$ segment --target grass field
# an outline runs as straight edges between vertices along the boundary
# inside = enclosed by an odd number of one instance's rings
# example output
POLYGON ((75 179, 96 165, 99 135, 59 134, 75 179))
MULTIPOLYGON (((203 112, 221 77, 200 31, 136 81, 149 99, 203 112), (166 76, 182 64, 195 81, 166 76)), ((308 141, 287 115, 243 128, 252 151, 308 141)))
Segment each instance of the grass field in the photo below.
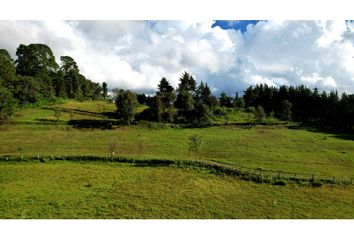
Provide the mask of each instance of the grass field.
POLYGON ((352 218, 354 214, 354 188, 347 186, 323 186, 319 188, 304 187, 295 185, 289 185, 285 187, 241 181, 227 176, 222 177, 201 171, 188 170, 171 167, 137 167, 125 164, 115 163, 92 163, 52 162, 50 163, 0 163, 0 218, 352 218))
MULTIPOLYGON (((54 119, 54 110, 40 109, 26 109, 17 113, 22 117, 15 116, 14 118, 19 124, 5 126, 0 129, 0 155, 23 155, 27 156, 48 155, 92 155, 109 156, 108 145, 112 142, 117 142, 116 155, 139 158, 179 159, 186 160, 194 158, 188 152, 188 137, 196 132, 203 138, 203 142, 200 159, 213 160, 248 167, 332 176, 338 177, 343 176, 349 177, 354 175, 354 141, 346 139, 336 135, 309 131, 302 129, 291 129, 282 125, 251 126, 237 125, 237 123, 243 123, 249 117, 242 113, 229 117, 234 120, 228 125, 197 129, 167 127, 159 124, 142 124, 129 127, 122 126, 112 129, 84 128, 80 129, 64 124, 45 124, 35 119, 54 119), (32 124, 24 124, 24 119, 31 119, 32 124)), ((92 102, 78 102, 68 101, 63 104, 51 106, 63 109, 72 109, 81 110, 71 114, 73 119, 93 119, 100 120, 109 118, 102 112, 114 111, 114 104, 109 104, 102 101, 92 102)), ((63 121, 71 119, 68 113, 64 112, 63 121)))
MULTIPOLYGON (((68 162, 48 163, 4 163, 0 164, 0 217, 7 218, 168 218, 353 218, 354 186, 333 186, 325 185, 319 188, 292 185, 278 186, 248 182, 230 177, 220 177, 204 172, 190 171, 173 167, 136 167, 115 163, 72 163, 68 162), (86 183, 93 186, 84 187, 86 183)), ((199 159, 218 162, 233 166, 238 166, 275 171, 283 171, 321 176, 349 179, 354 176, 354 140, 349 136, 311 131, 277 123, 275 119, 268 119, 269 125, 246 124, 252 120, 252 114, 232 112, 213 120, 218 126, 197 129, 178 126, 144 122, 128 127, 118 125, 109 130, 92 127, 79 128, 67 124, 70 120, 115 121, 109 113, 115 110, 115 106, 102 101, 87 101, 83 102, 65 101, 61 104, 23 109, 17 112, 13 118, 13 123, 0 127, 0 156, 45 156, 84 155, 109 156, 109 144, 117 142, 116 156, 141 159, 162 159, 193 160, 193 156, 188 152, 188 137, 195 133, 202 136, 203 142, 199 159)), ((145 108, 140 106, 139 112, 145 108)))

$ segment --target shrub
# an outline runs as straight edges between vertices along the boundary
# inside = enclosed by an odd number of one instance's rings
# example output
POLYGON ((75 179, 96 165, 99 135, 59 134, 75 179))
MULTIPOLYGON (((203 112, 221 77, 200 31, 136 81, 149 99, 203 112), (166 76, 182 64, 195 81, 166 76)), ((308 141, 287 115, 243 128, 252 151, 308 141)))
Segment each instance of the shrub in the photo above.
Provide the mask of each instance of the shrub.
POLYGON ((282 186, 286 186, 287 182, 284 180, 277 180, 272 183, 273 185, 282 186))
POLYGON ((314 181, 316 182, 312 182, 309 184, 313 187, 321 187, 322 185, 322 183, 318 181, 314 181))

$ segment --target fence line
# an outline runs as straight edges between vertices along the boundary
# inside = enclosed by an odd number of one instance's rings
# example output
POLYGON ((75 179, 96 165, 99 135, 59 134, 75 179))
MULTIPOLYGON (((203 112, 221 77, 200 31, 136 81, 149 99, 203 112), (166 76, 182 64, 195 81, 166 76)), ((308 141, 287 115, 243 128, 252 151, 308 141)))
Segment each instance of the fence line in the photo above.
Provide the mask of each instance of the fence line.
POLYGON ((147 159, 143 160, 134 158, 121 157, 117 156, 113 157, 107 156, 85 155, 76 156, 74 155, 53 156, 55 155, 45 156, 41 156, 39 155, 26 157, 22 155, 20 156, 0 156, 0 161, 5 162, 15 162, 37 161, 44 162, 56 160, 81 161, 97 161, 110 162, 131 163, 137 165, 152 165, 150 166, 175 165, 181 167, 191 167, 204 168, 213 172, 219 173, 223 173, 228 175, 239 176, 243 179, 250 180, 257 182, 271 183, 278 180, 284 180, 296 182, 316 182, 332 184, 336 184, 340 183, 353 185, 353 176, 333 176, 310 173, 301 173, 282 171, 270 170, 259 168, 254 168, 239 166, 235 164, 213 160, 188 160, 154 159, 147 159))

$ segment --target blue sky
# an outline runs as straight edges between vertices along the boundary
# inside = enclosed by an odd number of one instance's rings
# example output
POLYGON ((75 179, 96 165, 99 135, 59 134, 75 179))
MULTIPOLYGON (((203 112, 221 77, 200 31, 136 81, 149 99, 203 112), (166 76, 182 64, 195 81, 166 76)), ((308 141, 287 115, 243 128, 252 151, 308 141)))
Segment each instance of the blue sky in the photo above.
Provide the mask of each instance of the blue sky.
POLYGON ((232 29, 241 31, 242 33, 246 32, 248 24, 249 25, 253 25, 257 24, 260 20, 216 20, 212 27, 218 26, 223 29, 232 29))
POLYGON ((222 91, 233 95, 236 91, 241 92, 250 85, 265 83, 273 86, 302 84, 324 90, 354 93, 354 21, 276 21, 272 20, 262 21, 211 21, 0 21, 0 47, 8 50, 14 58, 18 44, 41 43, 47 44, 53 51, 59 63, 60 56, 69 55, 75 59, 82 73, 90 79, 101 83, 105 80, 110 88, 122 88, 153 94, 160 79, 165 76, 176 87, 183 71, 188 71, 194 75, 198 82, 206 81, 216 95, 222 91))

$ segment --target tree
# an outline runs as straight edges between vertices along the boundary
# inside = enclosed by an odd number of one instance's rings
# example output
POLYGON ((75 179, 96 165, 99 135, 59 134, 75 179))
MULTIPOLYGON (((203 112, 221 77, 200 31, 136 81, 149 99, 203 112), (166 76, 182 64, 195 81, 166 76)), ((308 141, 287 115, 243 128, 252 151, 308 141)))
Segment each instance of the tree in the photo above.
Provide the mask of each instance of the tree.
POLYGON ((14 112, 15 108, 15 101, 12 96, 11 92, 3 87, 0 86, 0 124, 4 124, 14 112))
POLYGON ((156 94, 154 104, 158 104, 159 105, 154 106, 155 112, 159 122, 161 120, 169 122, 173 120, 175 111, 174 110, 173 104, 176 98, 176 94, 173 87, 170 84, 166 78, 162 78, 158 86, 158 90, 156 94))
POLYGON ((235 97, 232 103, 234 108, 239 109, 241 109, 245 107, 245 104, 243 98, 238 96, 238 92, 236 92, 235 97))
POLYGON ((199 135, 195 134, 191 136, 188 139, 189 152, 194 154, 195 160, 197 160, 200 152, 202 143, 202 139, 199 135))
POLYGON ((108 83, 104 82, 102 84, 102 97, 106 100, 107 100, 108 94, 107 84, 108 83))
POLYGON ((196 86, 196 82, 194 78, 188 73, 186 72, 185 71, 180 79, 180 82, 177 89, 177 98, 175 102, 175 107, 178 108, 183 116, 186 117, 188 111, 193 110, 194 104, 193 94, 195 90, 196 86))
POLYGON ((210 117, 211 113, 210 108, 214 108, 214 104, 213 97, 209 88, 208 85, 201 82, 199 86, 197 88, 194 95, 194 107, 193 120, 193 124, 197 126, 201 126, 209 123, 210 121, 210 117))
POLYGON ((3 49, 0 49, 0 86, 2 85, 7 87, 7 88, 12 85, 12 83, 16 76, 16 72, 13 59, 11 57, 7 50, 3 49))
POLYGON ((266 116, 266 114, 263 107, 259 105, 258 105, 255 111, 255 118, 256 122, 263 122, 266 116))
POLYGON ((136 94, 128 90, 125 91, 121 89, 122 90, 116 91, 118 90, 115 91, 117 96, 116 95, 115 101, 118 115, 122 117, 125 121, 127 125, 131 125, 130 124, 134 119, 135 112, 138 105, 137 96, 136 94))
POLYGON ((65 87, 67 97, 72 98, 77 98, 77 99, 81 98, 83 94, 82 89, 83 81, 87 79, 82 75, 79 73, 79 69, 77 64, 73 58, 69 56, 61 56, 60 58, 61 62, 61 66, 59 71, 60 71, 63 77, 63 83, 65 87))
POLYGON ((111 158, 113 158, 117 150, 118 146, 118 144, 116 140, 114 139, 112 139, 108 144, 108 149, 109 153, 111 156, 111 158))
POLYGON ((13 87, 13 96, 17 99, 18 99, 20 104, 33 103, 35 103, 40 97, 39 91, 40 87, 37 81, 33 77, 27 76, 19 76, 15 79, 13 87))
POLYGON ((164 108, 163 103, 161 99, 161 96, 157 95, 154 98, 154 100, 152 108, 154 121, 155 120, 161 123, 164 112, 164 108))
POLYGON ((40 88, 40 93, 45 97, 51 97, 53 94, 53 89, 52 80, 58 68, 58 64, 56 63, 54 55, 51 49, 47 45, 43 44, 30 44, 28 45, 20 44, 16 51, 17 59, 15 62, 16 64, 16 73, 25 76, 29 76, 34 78, 38 81, 40 88))
POLYGON ((51 49, 47 45, 43 44, 30 44, 27 46, 23 44, 20 44, 16 52, 17 57, 16 64, 16 69, 17 73, 22 75, 35 77, 38 73, 43 71, 47 72, 52 71, 56 71, 59 65, 56 63, 54 55, 51 49))
POLYGON ((291 110, 292 106, 292 103, 290 102, 286 99, 281 102, 281 108, 280 119, 288 121, 289 120, 291 120, 292 114, 291 110))
POLYGON ((227 95, 225 92, 223 92, 220 94, 219 103, 220 101, 220 106, 228 107, 232 107, 232 98, 228 96, 227 95))

